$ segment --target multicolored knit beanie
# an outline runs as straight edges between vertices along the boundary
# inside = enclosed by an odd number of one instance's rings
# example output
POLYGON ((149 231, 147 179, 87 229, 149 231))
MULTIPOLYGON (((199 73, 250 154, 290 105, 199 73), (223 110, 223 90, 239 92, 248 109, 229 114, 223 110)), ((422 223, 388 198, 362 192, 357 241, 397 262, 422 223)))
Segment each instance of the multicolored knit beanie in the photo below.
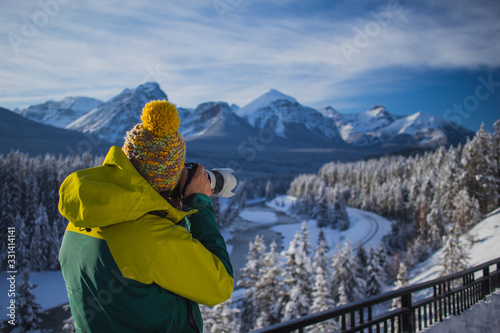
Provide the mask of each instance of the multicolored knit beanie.
POLYGON ((167 101, 163 100, 161 101, 152 101, 146 104, 143 110, 141 117, 142 122, 134 126, 131 131, 127 132, 126 139, 122 149, 137 170, 157 192, 168 191, 172 191, 175 187, 180 177, 185 160, 185 144, 178 130, 180 121, 176 107, 167 101))

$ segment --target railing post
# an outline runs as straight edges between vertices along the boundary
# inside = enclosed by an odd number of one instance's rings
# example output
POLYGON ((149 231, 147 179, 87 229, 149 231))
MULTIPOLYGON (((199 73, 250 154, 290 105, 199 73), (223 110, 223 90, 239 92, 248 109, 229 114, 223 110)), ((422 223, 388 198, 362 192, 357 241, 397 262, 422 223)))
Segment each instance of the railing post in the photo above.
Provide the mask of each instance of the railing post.
POLYGON ((401 298, 401 304, 402 308, 405 308, 406 310, 402 315, 402 332, 405 333, 415 333, 414 320, 413 316, 414 317, 412 305, 412 300, 411 293, 407 293, 409 294, 402 295, 401 298))
POLYGON ((488 267, 483 268, 483 278, 487 278, 483 281, 482 285, 481 298, 484 298, 491 293, 490 288, 489 269, 489 265, 488 267))

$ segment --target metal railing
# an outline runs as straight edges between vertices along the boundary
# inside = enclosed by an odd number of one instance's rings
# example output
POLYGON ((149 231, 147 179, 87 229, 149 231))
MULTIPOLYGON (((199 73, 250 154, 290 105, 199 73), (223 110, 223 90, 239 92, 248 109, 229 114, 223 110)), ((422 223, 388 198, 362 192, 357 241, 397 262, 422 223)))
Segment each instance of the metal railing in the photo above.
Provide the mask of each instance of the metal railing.
POLYGON ((459 315, 500 287, 500 258, 493 260, 455 274, 399 289, 370 298, 352 303, 336 308, 298 318, 254 331, 252 333, 269 333, 298 331, 304 333, 304 328, 328 320, 335 320, 339 328, 338 332, 401 333, 411 333, 420 331, 452 315, 459 315), (385 311, 394 299, 399 299, 400 306, 385 311))

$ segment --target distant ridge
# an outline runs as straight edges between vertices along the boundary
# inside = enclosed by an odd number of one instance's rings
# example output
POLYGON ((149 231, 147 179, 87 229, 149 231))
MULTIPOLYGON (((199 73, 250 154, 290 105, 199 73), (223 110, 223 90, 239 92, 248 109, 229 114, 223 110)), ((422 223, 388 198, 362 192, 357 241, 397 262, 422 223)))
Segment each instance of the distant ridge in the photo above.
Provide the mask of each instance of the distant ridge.
POLYGON ((0 154, 5 155, 13 151, 18 151, 29 154, 34 156, 49 153, 57 155, 73 155, 88 152, 97 155, 105 155, 111 144, 92 136, 77 132, 54 127, 49 125, 41 124, 28 119, 7 109, 0 108, 0 154))
MULTIPOLYGON (((377 155, 391 154, 398 151, 427 150, 442 145, 453 145, 466 142, 467 137, 473 137, 473 132, 445 119, 420 112, 405 116, 392 114, 381 104, 358 114, 342 114, 330 106, 319 110, 300 104, 295 98, 272 88, 241 108, 222 101, 213 101, 202 103, 195 108, 177 107, 181 120, 180 131, 187 143, 187 160, 203 163, 210 167, 232 167, 242 174, 291 174, 314 172, 325 163, 337 160, 344 161, 353 161, 377 155)), ((66 127, 72 131, 56 132, 53 127, 41 129, 40 124, 29 122, 33 132, 29 136, 19 137, 24 125, 11 132, 12 140, 3 133, 4 151, 19 147, 42 153, 49 152, 66 153, 67 142, 76 147, 94 138, 104 146, 115 145, 121 146, 127 131, 139 122, 144 105, 151 100, 167 100, 167 96, 156 82, 148 82, 131 89, 124 89, 121 93, 86 113, 66 127), (56 133, 60 133, 60 137, 49 139, 56 133)), ((95 153, 108 150, 91 146, 95 153)), ((51 119, 60 119, 56 111, 51 119)), ((54 120, 54 125, 61 125, 54 120)))

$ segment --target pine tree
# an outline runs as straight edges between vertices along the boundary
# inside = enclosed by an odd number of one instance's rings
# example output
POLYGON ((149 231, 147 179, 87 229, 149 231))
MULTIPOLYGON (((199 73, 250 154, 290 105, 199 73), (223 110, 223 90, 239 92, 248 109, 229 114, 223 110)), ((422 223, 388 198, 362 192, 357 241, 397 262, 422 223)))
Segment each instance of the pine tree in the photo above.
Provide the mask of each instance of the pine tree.
POLYGON ((382 268, 380 266, 380 260, 378 254, 373 247, 370 250, 369 258, 367 264, 367 273, 366 286, 365 293, 366 297, 370 297, 375 296, 379 294, 383 291, 385 283, 385 275, 382 268))
POLYGON ((231 300, 228 300, 211 308, 207 306, 199 306, 202 313, 204 330, 205 332, 214 333, 232 333, 240 331, 240 324, 238 318, 238 313, 241 311, 231 306, 231 300))
POLYGON ((440 275, 443 276, 450 275, 461 271, 467 268, 468 257, 466 253, 460 243, 460 238, 459 240, 461 234, 459 226, 455 225, 451 231, 448 237, 444 242, 445 244, 443 248, 443 255, 441 263, 442 269, 440 275))
POLYGON ((325 237, 323 230, 321 230, 318 236, 318 240, 317 245, 314 256, 312 262, 313 271, 315 272, 317 269, 317 267, 321 267, 323 271, 327 276, 331 276, 330 267, 331 258, 328 257, 329 247, 325 237))
POLYGON ((262 271, 260 278, 256 283, 254 288, 255 302, 257 308, 259 312, 256 322, 256 328, 262 328, 281 322, 281 317, 283 300, 286 296, 282 287, 282 283, 281 279, 283 274, 283 267, 282 258, 276 250, 277 245, 274 239, 270 246, 270 251, 265 254, 263 258, 262 271))
POLYGON ((334 211, 333 222, 341 231, 344 231, 348 229, 350 225, 350 222, 345 206, 342 201, 338 200, 336 202, 335 200, 333 211, 334 211))
POLYGON ((496 179, 497 197, 497 201, 496 206, 500 206, 500 120, 498 120, 493 124, 494 129, 494 133, 492 134, 491 147, 492 154, 494 158, 496 166, 496 179))
POLYGON ((328 203, 328 199, 323 186, 322 186, 321 191, 318 195, 318 199, 317 204, 314 208, 313 214, 313 218, 315 218, 317 222, 317 227, 322 228, 329 226, 333 228, 329 214, 328 203))
POLYGON ((254 328, 259 312, 256 302, 255 290, 255 286, 260 277, 262 270, 262 260, 266 250, 263 238, 263 236, 256 235, 254 241, 249 243, 249 251, 246 258, 247 262, 241 270, 240 278, 237 283, 238 286, 245 288, 245 297, 242 303, 241 320, 241 332, 248 332, 254 328))
POLYGON ((492 149, 491 137, 482 124, 480 129, 472 140, 468 142, 464 148, 462 158, 466 173, 465 176, 466 184, 469 194, 479 202, 480 210, 481 214, 487 214, 495 208, 498 201, 497 194, 497 186, 496 182, 497 170, 494 153, 492 149))
POLYGON ((381 243, 378 250, 376 252, 378 260, 378 265, 381 269, 380 273, 381 279, 381 281, 385 284, 389 283, 389 280, 387 272, 387 268, 388 264, 387 263, 387 259, 388 257, 387 252, 383 244, 381 243))
POLYGON ((445 155, 445 159, 443 162, 443 167, 439 169, 439 173, 438 178, 439 178, 437 195, 440 200, 439 203, 443 213, 449 222, 452 218, 453 212, 455 208, 453 203, 459 191, 465 187, 465 182, 463 178, 465 171, 460 161, 460 156, 459 148, 455 148, 451 146, 445 155))
POLYGON ((357 258, 360 269, 359 273, 358 275, 364 279, 366 279, 367 275, 366 269, 368 264, 368 255, 362 243, 358 246, 356 253, 356 258, 357 258))
POLYGON ((332 266, 333 272, 333 279, 334 283, 333 290, 340 290, 341 286, 345 295, 333 295, 339 305, 341 303, 340 298, 345 297, 347 303, 349 303, 363 298, 364 296, 363 292, 365 281, 359 276, 360 268, 357 258, 353 255, 349 240, 347 238, 344 247, 341 251, 339 243, 337 246, 337 253, 333 258, 332 266))
MULTIPOLYGON (((331 285, 328 272, 325 272, 319 264, 316 268, 315 283, 312 296, 314 300, 311 307, 311 313, 315 313, 331 309, 337 306, 331 296, 331 285)), ((308 331, 309 333, 313 333, 334 332, 340 328, 338 324, 335 320, 329 320, 313 325, 308 331)))
POLYGON ((305 220, 302 225, 301 232, 297 231, 294 238, 290 243, 289 249, 283 254, 286 259, 285 283, 289 289, 289 299, 285 307, 283 315, 283 320, 288 320, 307 315, 312 302, 312 270, 311 261, 309 256, 310 250, 309 236, 305 220))
MULTIPOLYGON (((408 269, 406 265, 402 260, 399 264, 399 266, 397 278, 395 282, 395 289, 399 289, 408 286, 409 282, 409 276, 408 269)), ((402 302, 400 297, 396 298, 394 298, 392 304, 392 309, 400 309, 402 306, 402 302)), ((399 332, 399 322, 397 319, 394 324, 395 326, 393 332, 399 332)))
POLYGON ((426 218, 427 224, 430 228, 428 232, 427 238, 431 246, 432 250, 438 250, 442 245, 442 238, 445 233, 446 227, 449 221, 443 212, 441 208, 441 204, 439 198, 435 197, 431 205, 429 213, 426 218))
POLYGON ((460 191, 455 199, 454 204, 455 208, 453 214, 451 222, 457 224, 460 228, 460 233, 464 233, 476 224, 482 219, 482 214, 481 214, 478 200, 476 198, 470 197, 468 192, 465 188, 460 191))
MULTIPOLYGON (((403 260, 399 264, 398 274, 394 285, 396 290, 407 286, 408 286, 409 282, 409 274, 407 266, 403 260)), ((394 298, 392 304, 393 308, 400 308, 401 306, 401 299, 399 298, 394 298)))
POLYGON ((20 321, 20 325, 24 331, 38 328, 42 321, 41 319, 42 309, 40 305, 35 301, 36 297, 31 290, 37 286, 32 284, 29 280, 30 276, 29 268, 29 264, 27 264, 21 274, 22 276, 22 282, 19 287, 18 310, 20 321))

